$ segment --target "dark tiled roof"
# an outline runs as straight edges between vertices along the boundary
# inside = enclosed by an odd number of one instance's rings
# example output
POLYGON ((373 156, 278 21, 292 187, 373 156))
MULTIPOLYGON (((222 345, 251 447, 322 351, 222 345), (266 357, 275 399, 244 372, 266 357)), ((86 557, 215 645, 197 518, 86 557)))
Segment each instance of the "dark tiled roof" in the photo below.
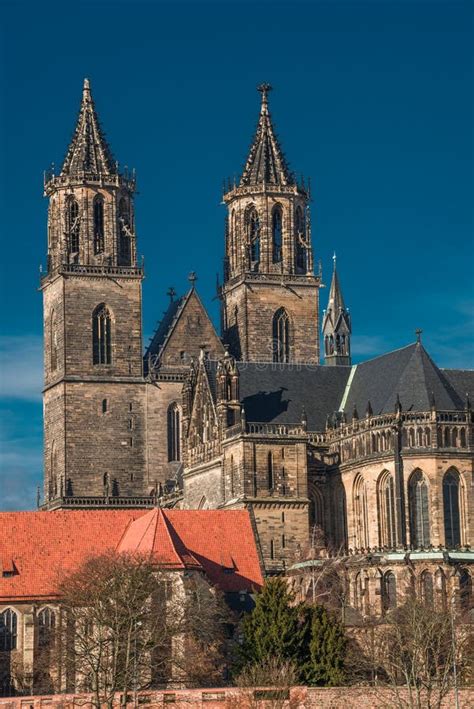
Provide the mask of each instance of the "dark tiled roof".
POLYGON ((182 311, 191 294, 192 288, 186 295, 182 296, 176 300, 171 301, 168 308, 158 326, 145 353, 145 362, 149 355, 159 355, 165 344, 169 338, 182 311))
POLYGON ((340 367, 310 366, 275 364, 239 363, 240 379, 240 396, 248 421, 283 423, 296 423, 301 422, 303 407, 306 413, 309 430, 320 431, 325 429, 327 415, 338 409, 350 371, 350 367, 340 367))
POLYGON ((441 369, 441 371, 448 380, 457 393, 459 397, 466 404, 466 394, 468 394, 472 405, 474 402, 474 370, 441 369))
POLYGON ((463 402, 447 375, 435 365, 421 343, 415 343, 406 347, 357 365, 344 406, 345 413, 352 414, 355 405, 360 415, 365 411, 368 401, 370 400, 374 414, 393 412, 398 394, 403 411, 426 411, 430 409, 433 395, 437 409, 454 410, 463 409, 463 402))
MULTIPOLYGON (((467 391, 474 403, 474 371, 462 370, 440 370, 419 342, 352 367, 340 366, 307 366, 291 364, 251 363, 237 362, 240 375, 240 399, 249 422, 299 423, 304 409, 306 413, 309 431, 321 431, 325 429, 327 416, 343 408, 349 419, 355 406, 360 416, 364 415, 370 400, 374 415, 394 412, 398 394, 403 411, 429 411, 434 397, 436 408, 440 410, 460 410, 464 409, 467 391)), ((212 394, 216 398, 216 361, 207 361, 206 368, 212 394)))

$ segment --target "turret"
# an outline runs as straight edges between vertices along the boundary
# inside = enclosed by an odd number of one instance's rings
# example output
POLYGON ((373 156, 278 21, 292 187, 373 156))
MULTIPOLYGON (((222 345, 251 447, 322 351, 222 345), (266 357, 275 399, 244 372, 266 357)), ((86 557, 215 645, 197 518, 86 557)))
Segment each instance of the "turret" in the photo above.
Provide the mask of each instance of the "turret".
POLYGON ((324 339, 325 357, 325 361, 326 365, 351 365, 351 349, 350 345, 351 331, 351 321, 348 309, 346 309, 336 267, 336 256, 334 253, 333 260, 334 265, 327 309, 324 313, 322 329, 324 339))

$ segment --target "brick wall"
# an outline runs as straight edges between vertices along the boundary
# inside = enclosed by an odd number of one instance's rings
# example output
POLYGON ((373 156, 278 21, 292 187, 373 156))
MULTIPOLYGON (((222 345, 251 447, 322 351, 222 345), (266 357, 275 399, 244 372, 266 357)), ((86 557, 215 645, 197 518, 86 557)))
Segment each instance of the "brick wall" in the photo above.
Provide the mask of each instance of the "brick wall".
MULTIPOLYGON (((296 687, 291 689, 289 700, 285 702, 284 709, 334 709, 341 707, 352 709, 378 709, 384 707, 396 706, 391 689, 379 689, 375 691, 369 687, 315 688, 296 687)), ((152 707, 171 706, 181 709, 191 706, 202 707, 209 709, 250 709, 256 705, 252 697, 254 690, 240 690, 232 688, 214 688, 210 689, 175 690, 139 692, 137 696, 137 704, 152 707)), ((4 709, 39 709, 46 706, 52 709, 71 709, 78 706, 88 706, 88 695, 64 695, 37 697, 0 698, 0 706, 4 709)), ((470 688, 462 688, 458 693, 460 709, 469 709, 474 704, 474 690, 470 688)), ((441 702, 441 709, 447 709, 453 706, 456 698, 452 690, 441 702)), ((275 703, 269 700, 259 702, 259 707, 272 707, 275 703)), ((126 707, 136 706, 132 691, 126 707)), ((120 695, 117 696, 114 706, 120 706, 120 695)), ((400 690, 402 695, 408 700, 406 691, 400 690)))

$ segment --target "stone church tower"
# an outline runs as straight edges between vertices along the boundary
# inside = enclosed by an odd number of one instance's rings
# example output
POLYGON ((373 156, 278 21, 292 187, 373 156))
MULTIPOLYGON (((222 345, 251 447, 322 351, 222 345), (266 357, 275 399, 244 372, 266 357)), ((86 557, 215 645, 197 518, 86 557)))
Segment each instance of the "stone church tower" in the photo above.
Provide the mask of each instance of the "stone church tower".
POLYGON ((319 363, 319 336, 318 293, 321 279, 314 274, 309 205, 310 196, 309 187, 302 182, 298 182, 290 171, 275 134, 268 106, 269 84, 259 86, 262 97, 261 110, 256 132, 239 185, 230 186, 223 198, 228 210, 225 248, 224 283, 221 290, 223 340, 229 344, 231 353, 237 360, 284 363, 295 362, 319 363))
POLYGON ((44 395, 45 459, 45 506, 54 507, 66 503, 79 505, 81 496, 106 499, 145 494, 144 385, 142 366, 142 340, 141 325, 143 269, 137 265, 133 199, 135 188, 135 177, 120 173, 101 130, 88 83, 86 78, 76 128, 59 176, 49 173, 45 180, 45 194, 49 199, 48 224, 48 267, 41 283, 44 307, 45 390, 44 395))

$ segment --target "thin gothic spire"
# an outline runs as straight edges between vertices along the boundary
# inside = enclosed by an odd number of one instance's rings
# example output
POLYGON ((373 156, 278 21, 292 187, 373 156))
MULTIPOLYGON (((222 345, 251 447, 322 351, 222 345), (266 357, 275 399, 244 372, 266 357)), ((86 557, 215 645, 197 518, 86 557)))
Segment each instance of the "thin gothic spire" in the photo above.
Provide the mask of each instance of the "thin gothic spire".
POLYGON ((273 89, 269 84, 264 83, 257 87, 262 97, 260 115, 255 134, 240 182, 240 186, 264 184, 263 183, 286 186, 295 184, 294 177, 290 171, 287 163, 274 131, 268 105, 268 93, 273 89))
POLYGON ((84 79, 82 99, 78 118, 74 134, 67 152, 61 173, 62 176, 71 176, 89 174, 98 176, 117 174, 117 168, 110 149, 102 132, 91 93, 89 79, 84 79))

